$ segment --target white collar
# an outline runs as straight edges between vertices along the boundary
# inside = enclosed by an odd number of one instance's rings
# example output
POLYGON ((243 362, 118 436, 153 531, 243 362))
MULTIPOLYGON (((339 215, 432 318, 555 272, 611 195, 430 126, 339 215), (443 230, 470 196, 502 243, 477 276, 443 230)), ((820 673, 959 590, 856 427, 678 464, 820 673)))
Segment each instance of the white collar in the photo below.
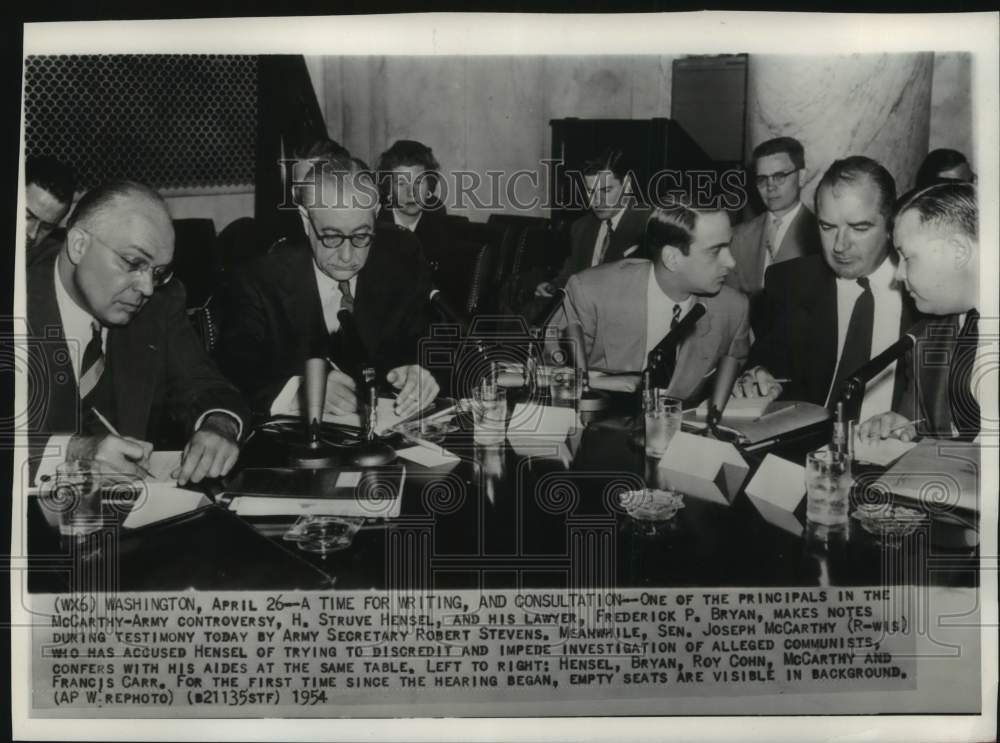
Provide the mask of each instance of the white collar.
MULTIPOLYGON (((872 273, 867 276, 869 280, 870 286, 873 290, 883 290, 896 289, 894 283, 895 267, 890 257, 887 255, 879 266, 872 273)), ((857 279, 848 279, 837 277, 838 284, 845 285, 856 285, 857 279)))
POLYGON ((675 305, 681 308, 681 316, 687 313, 695 301, 695 297, 692 293, 683 302, 676 302, 668 295, 662 289, 656 279, 655 270, 655 266, 650 262, 649 280, 648 285, 648 296, 655 298, 662 298, 662 301, 675 305))
MULTIPOLYGON (((326 274, 319 268, 314 258, 312 265, 321 297, 328 296, 331 292, 335 291, 340 294, 339 281, 326 274)), ((352 295, 356 295, 357 273, 348 281, 352 295)))
MULTIPOLYGON (((100 324, 98 320, 76 303, 63 284, 59 270, 59 263, 62 259, 61 255, 54 263, 54 280, 57 305, 63 327, 64 337, 68 340, 73 340, 87 344, 93 336, 93 328, 94 322, 101 326, 102 343, 106 340, 107 328, 100 324)), ((85 345, 79 350, 82 358, 82 349, 85 345)))
POLYGON ((769 212, 769 217, 775 221, 779 227, 785 224, 789 224, 798 214, 802 207, 802 202, 798 201, 795 205, 782 216, 776 216, 769 212))

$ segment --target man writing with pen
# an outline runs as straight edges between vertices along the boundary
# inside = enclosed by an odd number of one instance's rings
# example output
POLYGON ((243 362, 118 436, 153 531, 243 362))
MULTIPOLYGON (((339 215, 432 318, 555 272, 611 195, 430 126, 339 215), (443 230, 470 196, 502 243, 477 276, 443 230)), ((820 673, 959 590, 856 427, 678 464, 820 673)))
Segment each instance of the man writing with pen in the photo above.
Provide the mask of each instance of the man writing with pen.
POLYGON ((95 460, 118 472, 143 475, 155 442, 184 446, 177 477, 180 485, 225 475, 234 465, 249 413, 238 391, 219 373, 200 343, 186 315, 184 286, 170 278, 174 247, 173 225, 163 199, 149 187, 129 181, 113 181, 94 188, 82 198, 68 222, 65 242, 57 253, 30 267, 27 273, 27 304, 29 332, 29 396, 28 425, 32 479, 52 473, 62 461, 95 460))
POLYGON ((365 164, 346 153, 331 152, 305 169, 291 191, 306 239, 285 243, 249 265, 232 280, 225 303, 219 355, 223 370, 246 395, 257 415, 296 414, 303 366, 309 358, 327 358, 330 362, 326 388, 325 413, 334 417, 358 411, 357 381, 364 366, 375 369, 379 380, 396 390, 395 413, 405 418, 432 403, 440 390, 435 378, 418 362, 420 341, 428 332, 432 317, 428 299, 432 289, 430 271, 412 232, 375 224, 380 202, 376 184, 365 164))

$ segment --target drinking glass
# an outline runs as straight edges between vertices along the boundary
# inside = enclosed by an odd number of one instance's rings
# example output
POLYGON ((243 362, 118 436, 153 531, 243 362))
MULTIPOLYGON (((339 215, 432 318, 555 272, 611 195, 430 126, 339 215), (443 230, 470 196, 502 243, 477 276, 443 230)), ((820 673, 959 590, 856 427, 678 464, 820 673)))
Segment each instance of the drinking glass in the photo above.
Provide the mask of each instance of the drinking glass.
POLYGON ((364 518, 329 515, 314 515, 306 517, 301 527, 297 539, 300 550, 324 556, 329 553, 345 549, 351 545, 356 534, 365 520, 364 518))
POLYGON ((119 526, 134 506, 144 488, 142 480, 134 476, 111 471, 106 465, 96 461, 80 460, 64 463, 58 466, 51 484, 42 490, 42 506, 57 515, 61 537, 76 538, 84 537, 103 529, 119 526))
POLYGON ((549 388, 553 406, 570 407, 575 405, 580 396, 582 385, 582 372, 578 369, 570 367, 558 367, 550 371, 549 378, 549 388))
POLYGON ((502 442, 505 438, 507 409, 506 390, 498 385, 485 380, 480 386, 473 390, 473 400, 474 438, 477 443, 486 444, 502 442))
POLYGON ((665 389, 654 388, 647 390, 644 400, 645 416, 645 449, 647 456, 656 457, 662 457, 669 445, 674 435, 680 430, 682 414, 682 403, 680 399, 667 396, 665 389))
POLYGON ((826 447, 807 454, 805 472, 805 481, 807 493, 807 520, 815 524, 838 529, 846 529, 848 524, 849 494, 853 482, 850 458, 826 447))

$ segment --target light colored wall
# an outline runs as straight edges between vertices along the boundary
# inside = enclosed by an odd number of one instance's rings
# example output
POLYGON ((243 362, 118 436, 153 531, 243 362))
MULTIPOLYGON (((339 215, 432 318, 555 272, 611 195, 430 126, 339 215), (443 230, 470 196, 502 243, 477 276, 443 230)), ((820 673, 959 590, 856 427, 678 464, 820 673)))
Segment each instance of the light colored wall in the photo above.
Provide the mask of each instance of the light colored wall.
POLYGON ((972 118, 973 112, 971 97, 972 73, 971 55, 964 53, 935 53, 932 86, 929 149, 948 148, 960 151, 973 163, 973 169, 978 170, 975 165, 975 154, 972 118))
MULTIPOLYGON (((671 56, 612 57, 322 57, 322 73, 312 79, 325 90, 321 98, 329 135, 373 166, 379 154, 398 138, 418 139, 432 148, 444 171, 465 170, 541 171, 540 161, 551 156, 550 119, 573 116, 583 118, 646 118, 670 116, 671 56)), ((502 203, 491 209, 489 185, 476 192, 487 205, 467 211, 471 219, 483 221, 491 211, 503 211, 502 203)), ((517 191, 518 199, 544 198, 546 186, 541 178, 536 188, 520 180, 517 191)), ((310 70, 317 69, 316 59, 306 60, 310 70)), ((545 215, 540 206, 529 213, 545 215)))

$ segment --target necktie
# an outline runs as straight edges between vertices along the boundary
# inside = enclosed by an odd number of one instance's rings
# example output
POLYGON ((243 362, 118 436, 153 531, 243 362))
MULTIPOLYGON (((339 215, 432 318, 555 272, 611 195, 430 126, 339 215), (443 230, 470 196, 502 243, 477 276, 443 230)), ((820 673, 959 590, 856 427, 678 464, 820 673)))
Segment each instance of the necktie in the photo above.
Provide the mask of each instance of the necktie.
POLYGON ((980 406, 971 389, 972 374, 975 363, 978 343, 978 311, 974 309, 968 312, 963 326, 959 334, 949 367, 948 385, 949 401, 953 422, 961 440, 971 441, 979 434, 981 422, 980 417, 980 406))
POLYGON ((92 324, 92 337, 85 349, 81 363, 79 389, 81 401, 86 399, 95 388, 103 373, 105 365, 100 324, 95 321, 92 324))
MULTIPOLYGON (((844 345, 833 386, 831 387, 829 401, 832 409, 840 398, 844 380, 856 371, 865 363, 870 360, 874 319, 874 299, 867 276, 857 279, 858 285, 862 287, 862 292, 856 300, 850 318, 844 345)), ((852 410, 846 411, 852 420, 857 420, 863 396, 856 400, 852 410)))
POLYGON ((349 281, 339 281, 338 286, 341 296, 340 309, 348 310, 348 311, 353 312, 354 308, 354 298, 351 292, 349 281))
POLYGON ((679 323, 681 314, 681 308, 679 304, 674 304, 672 311, 672 316, 671 323, 670 327, 671 331, 675 329, 679 323))
POLYGON ((779 219, 769 214, 766 223, 764 233, 764 243, 767 254, 765 261, 773 259, 778 249, 777 240, 777 236, 779 219))
POLYGON ((604 221, 605 231, 593 264, 595 266, 601 265, 603 262, 608 250, 612 233, 612 224, 610 218, 604 221))

